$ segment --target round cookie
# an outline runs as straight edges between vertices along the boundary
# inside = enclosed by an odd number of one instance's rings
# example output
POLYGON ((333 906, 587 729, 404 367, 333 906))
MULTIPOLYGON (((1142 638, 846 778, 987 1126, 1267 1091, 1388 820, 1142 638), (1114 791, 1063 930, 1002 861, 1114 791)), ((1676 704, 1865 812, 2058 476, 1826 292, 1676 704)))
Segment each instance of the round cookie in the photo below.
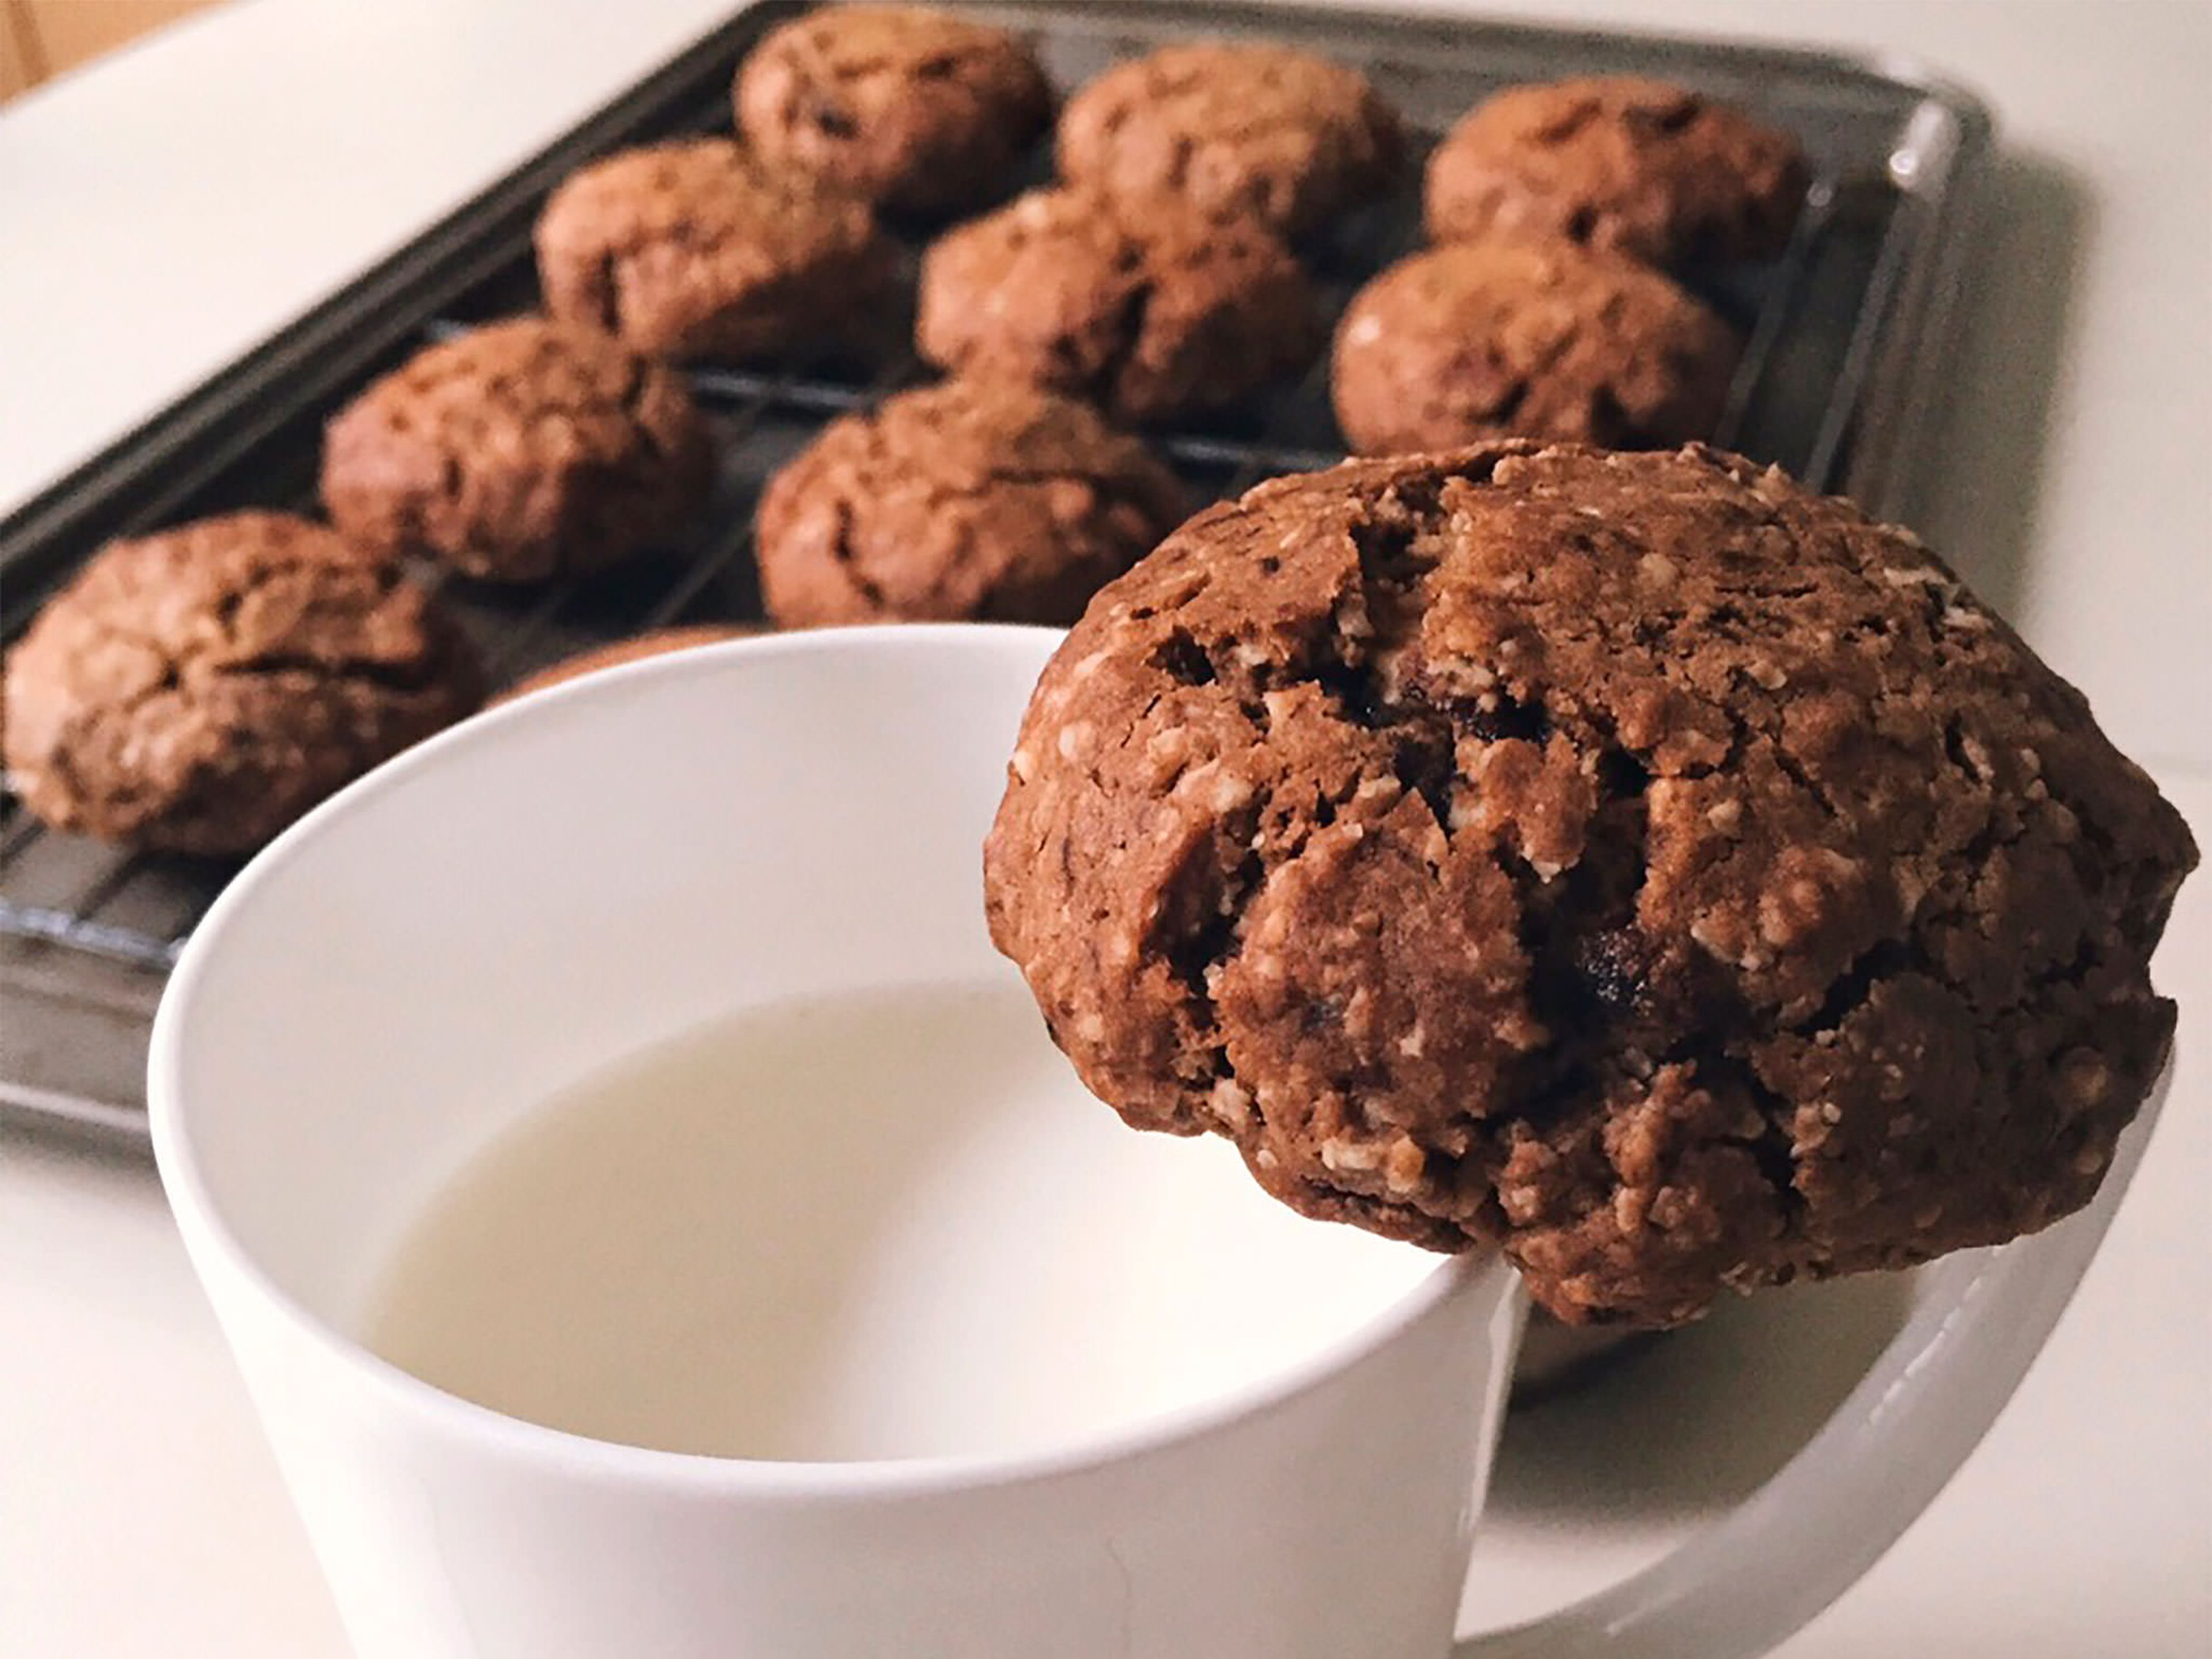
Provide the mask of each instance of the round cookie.
POLYGON ((1718 452, 1632 454, 1514 443, 1276 480, 1197 517, 1098 597, 1042 674, 985 855, 988 921, 1087 1085, 1136 1126, 1231 1137, 1263 1185, 1300 1210, 1444 1249, 1499 1243, 1561 1317, 1664 1324, 1694 1316, 1722 1290, 1910 1263, 2038 1229, 2086 1202, 2168 1052, 2175 1008, 2151 988, 2148 962, 2195 848, 2181 817, 2098 730, 2085 703, 1911 535, 1718 452))
POLYGON ((878 331, 895 289, 897 255, 863 200, 726 139, 706 138, 629 150, 579 170, 551 194, 535 229, 537 260, 547 310, 557 319, 603 330, 648 355, 680 360, 798 362, 862 345, 878 331))
POLYGON ((916 7, 858 5, 826 8, 794 19, 769 33, 747 57, 735 83, 737 126, 757 154, 773 165, 805 171, 894 211, 931 216, 972 207, 1006 193, 1029 147, 1050 123, 1054 95, 1043 71, 1027 46, 1010 33, 916 7))
POLYGON ((428 347, 341 410, 323 431, 323 509, 349 538, 387 553, 434 553, 465 575, 510 582, 599 570, 682 534, 705 501, 713 471, 705 422, 676 374, 599 334, 523 315, 428 347))
POLYGON ((1024 386, 952 381, 893 396, 874 411, 840 417, 774 479, 761 502, 756 538, 765 607, 781 624, 803 626, 901 620, 994 620, 1064 625, 1074 622, 1097 588, 1130 567, 1183 518, 1185 505, 1178 482, 1137 440, 1114 430, 1088 405, 1024 386))
POLYGON ((1796 138, 1729 106, 1666 82, 1623 75, 1506 88, 1463 117, 1431 155, 1425 179, 1425 225, 1436 242, 1475 240, 1505 232, 1556 234, 1664 265, 1765 258, 1780 252, 1796 222, 1809 179, 1804 155, 1796 138))
POLYGON ((1169 199, 1126 203, 1089 190, 1032 191, 995 214, 955 229, 928 249, 922 265, 915 343, 923 358, 951 373, 1042 386, 1085 398, 1129 422, 1154 422, 1233 403, 1309 362, 1319 343, 1320 325, 1310 286, 1285 246, 1255 221, 1217 222, 1169 199))
POLYGON ((670 371, 593 332, 525 317, 486 326, 432 346, 370 387, 326 426, 321 469, 321 498, 333 522, 351 538, 385 552, 428 551, 472 577, 516 582, 599 569, 681 534, 706 500, 713 464, 704 423, 681 381, 670 371))
POLYGON ((1435 451, 1506 435, 1590 442, 1620 448, 1670 446, 1712 435, 1723 410, 1740 346, 1720 318, 1665 276, 1623 256, 1594 252, 1565 240, 1513 239, 1451 246, 1414 255, 1384 270, 1353 297, 1336 332, 1330 386, 1339 424, 1353 450, 1368 454, 1435 451))
POLYGON ((310 521, 270 512, 243 512, 107 545, 50 602, 7 658, 4 735, 9 776, 25 806, 51 826, 131 846, 207 855, 250 853, 346 782, 474 709, 481 695, 477 661, 455 623, 396 568, 310 521))
POLYGON ((575 653, 537 670, 514 683, 492 699, 489 706, 496 707, 542 690, 628 663, 737 639, 755 636, 768 630, 760 625, 742 623, 700 623, 665 627, 575 653))
POLYGON ((1250 215, 1287 235, 1304 235, 1386 187, 1404 160, 1405 144, 1400 116, 1361 73, 1328 59, 1273 44, 1206 42, 1167 47, 1109 70, 1070 99, 1057 131, 1057 161, 1064 178, 1121 196, 1170 195, 1212 216, 1250 215))

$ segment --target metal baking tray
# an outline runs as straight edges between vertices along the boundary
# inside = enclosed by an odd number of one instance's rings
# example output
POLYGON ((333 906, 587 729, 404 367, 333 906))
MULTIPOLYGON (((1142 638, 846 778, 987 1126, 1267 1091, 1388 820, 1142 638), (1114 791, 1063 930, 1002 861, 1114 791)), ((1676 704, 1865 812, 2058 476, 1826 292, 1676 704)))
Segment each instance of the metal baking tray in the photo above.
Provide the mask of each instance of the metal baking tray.
MULTIPOLYGON (((1802 136, 1814 166, 1796 237, 1773 264, 1692 283, 1746 332, 1747 351, 1717 440, 1895 517, 1908 510, 1932 386, 1941 368, 1990 123, 1974 99, 1912 68, 1880 61, 1709 40, 1575 32, 1468 19, 1151 0, 1076 6, 1007 3, 953 8, 1030 33, 1063 91, 1170 40, 1209 35, 1274 38, 1361 65, 1407 114, 1423 154, 1456 116, 1498 86, 1574 74, 1635 70, 1677 79, 1759 112, 1802 136)), ((107 538, 246 504, 311 510, 320 428, 327 415, 431 338, 535 304, 529 228, 548 191, 578 165, 617 148, 670 136, 728 129, 728 91, 737 64, 762 33, 805 7, 772 0, 748 8, 348 288, 0 522, 0 637, 15 638, 52 591, 107 538)), ((235 865, 125 853, 45 830, 9 798, 0 802, 0 1114, 143 1136, 143 1073, 149 1018, 182 942, 235 865)), ((699 369, 689 375, 717 431, 721 467, 714 506, 693 541, 676 553, 597 578, 515 592, 445 583, 501 681, 581 646, 672 621, 757 616, 749 520, 762 484, 829 419, 927 375, 908 357, 852 377, 699 369)), ((1234 494, 1261 477, 1338 459, 1322 362, 1298 386, 1231 415, 1159 434, 1160 447, 1200 499, 1234 494)), ((1350 219, 1310 259, 1330 306, 1419 241, 1418 168, 1395 195, 1350 219)), ((1031 176, 1048 176, 1048 147, 1040 146, 1031 176)))

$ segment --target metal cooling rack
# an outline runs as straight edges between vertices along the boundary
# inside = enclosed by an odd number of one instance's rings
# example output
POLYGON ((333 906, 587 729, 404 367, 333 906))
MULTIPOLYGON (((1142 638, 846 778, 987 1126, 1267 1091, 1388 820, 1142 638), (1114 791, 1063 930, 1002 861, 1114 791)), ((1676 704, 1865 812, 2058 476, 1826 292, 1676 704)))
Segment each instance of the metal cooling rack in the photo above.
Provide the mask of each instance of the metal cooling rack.
MULTIPOLYGON (((1973 100, 1918 75, 1850 59, 1705 41, 1625 38, 1492 24, 1135 1, 1079 8, 1002 3, 959 9, 1029 31, 1063 89, 1170 39, 1206 34, 1273 36, 1361 64, 1408 116, 1422 154, 1455 116, 1498 85, 1629 68, 1674 77, 1762 112, 1802 136, 1815 165, 1805 211, 1788 249, 1769 266, 1692 280, 1746 334, 1747 349, 1716 439, 1894 517, 1905 514, 1928 390, 1947 337, 1969 189, 1987 148, 1988 120, 1973 100)), ((250 503, 310 510, 321 422, 372 379, 429 341, 535 303, 527 230, 548 189, 584 161, 630 143, 727 127, 727 88, 737 63, 765 27, 804 8, 786 3, 750 8, 347 290, 0 524, 0 634, 12 640, 78 564, 108 538, 250 503)), ((149 1022, 168 968, 235 865, 123 852, 44 830, 9 798, 0 799, 0 1111, 143 1136, 143 1072, 149 1022)), ((686 546, 604 575, 520 592, 490 589, 427 573, 463 614, 499 684, 585 646, 678 621, 758 617, 749 523, 762 486, 828 420, 929 376, 906 356, 855 374, 764 374, 702 368, 688 377, 715 430, 721 467, 711 507, 686 546)), ((1234 495, 1263 477, 1328 465, 1342 453, 1328 405, 1325 355, 1299 385, 1243 412, 1155 436, 1197 501, 1234 495)), ((1362 211, 1306 254, 1332 314, 1367 276, 1419 244, 1417 167, 1397 194, 1362 211)))

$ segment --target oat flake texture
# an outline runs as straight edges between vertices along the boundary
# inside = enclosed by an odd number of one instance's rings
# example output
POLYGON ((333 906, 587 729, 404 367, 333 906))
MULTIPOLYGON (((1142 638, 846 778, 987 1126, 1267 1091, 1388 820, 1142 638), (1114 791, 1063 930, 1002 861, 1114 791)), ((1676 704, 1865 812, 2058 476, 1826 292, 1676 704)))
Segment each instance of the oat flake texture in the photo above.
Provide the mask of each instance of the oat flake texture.
POLYGON ((1699 447, 1643 456, 1511 443, 1277 480, 1199 515, 1099 595, 1044 672, 1027 714, 985 859, 989 924, 1088 1085, 1137 1127, 1231 1137, 1266 1188, 1298 1209, 1446 1250, 1498 1243, 1562 1317, 1668 1324, 1696 1316, 1720 1291, 1908 1263, 2036 1230, 2087 1201, 2166 1054, 2176 1014, 2151 988, 2147 962, 2196 850, 2179 816, 2096 728, 2086 704, 1912 537, 1739 459, 1699 447))

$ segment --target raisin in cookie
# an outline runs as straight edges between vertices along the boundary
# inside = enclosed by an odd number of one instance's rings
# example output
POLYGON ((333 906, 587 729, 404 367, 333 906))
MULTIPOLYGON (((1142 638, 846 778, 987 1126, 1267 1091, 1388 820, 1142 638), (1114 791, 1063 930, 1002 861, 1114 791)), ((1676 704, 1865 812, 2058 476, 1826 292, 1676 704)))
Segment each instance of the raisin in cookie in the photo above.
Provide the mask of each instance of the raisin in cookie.
POLYGON ((1212 215, 1249 214, 1288 235, 1303 235, 1386 187, 1403 161, 1405 145, 1400 118, 1361 73, 1325 58, 1272 44, 1208 42, 1168 47, 1109 70, 1072 98, 1059 125, 1056 155, 1062 176, 1119 196, 1171 196, 1212 215))
POLYGON ((1723 409, 1739 348, 1732 331, 1711 311, 1668 277, 1624 256, 1594 252, 1560 239, 1515 239, 1436 248, 1394 264, 1360 291, 1342 317, 1335 339, 1330 386, 1339 423, 1353 450, 1371 454, 1439 450, 1504 435, 1583 441, 1614 447, 1669 447, 1712 435, 1723 409))
POLYGON ((456 625, 395 567, 304 519, 245 511, 108 545, 48 605, 6 660, 5 742, 9 779, 26 807, 52 826, 127 845, 204 854, 249 853, 346 782, 474 709, 481 692, 477 661, 456 625))
POLYGON ((552 193, 536 228, 537 259, 547 310, 560 319, 605 331, 641 352, 673 359, 744 362, 799 361, 863 348, 879 330, 896 283, 896 255, 864 200, 728 140, 710 138, 665 144, 620 154, 579 171, 552 193))
POLYGON ((1558 234, 1668 266, 1771 257, 1786 241, 1802 203, 1808 179, 1803 152, 1794 137, 1726 105, 1667 82, 1614 76, 1508 88, 1479 106, 1456 125, 1431 156, 1426 176, 1425 215, 1429 234, 1437 242, 1480 240, 1504 231, 1558 234))
POLYGON ((858 5, 825 8, 787 22, 764 37, 742 65, 734 91, 738 127, 755 151, 769 163, 814 174, 894 211, 933 215, 969 208, 1006 193, 1027 149, 1049 125, 1054 98, 1035 56, 1014 34, 919 7, 858 5))
POLYGON ((1129 203, 1088 190, 1032 191, 995 214, 955 229, 927 250, 921 280, 916 347, 927 361, 963 375, 1029 383, 1085 397, 1130 422, 1153 422, 1233 403, 1310 361, 1319 343, 1320 325, 1310 285, 1285 246, 1256 221, 1218 222, 1170 199, 1129 203))
POLYGON ((2038 1229, 2086 1202, 2167 1054, 2175 1008, 2152 990, 2147 963, 2195 850, 2183 820, 2098 729, 2085 703, 1911 535, 1718 452, 1632 454, 1512 444, 1276 480, 1199 516, 1099 596, 1044 672, 1024 722, 985 860, 989 924, 1088 1085, 1136 1126, 1231 1137, 1264 1186, 1297 1208, 1446 1250, 1497 1242, 1562 1317, 1668 1323, 1695 1316, 1722 1290, 1905 1264, 2038 1229))
POLYGON ((680 534, 705 501, 712 464, 705 425, 682 383, 672 372, 602 335, 526 317, 485 327, 430 347, 366 392, 327 426, 321 471, 321 498, 333 521, 352 538, 387 551, 428 551, 469 575, 507 582, 599 569, 680 534))
POLYGON ((779 623, 797 626, 891 620, 1001 620, 1065 625, 1076 620, 1096 590, 1139 559, 1183 517, 1182 495, 1175 477, 1134 439, 1112 429, 1088 405, 1020 385, 952 382, 899 394, 872 412, 841 417, 771 483, 760 507, 757 540, 764 604, 779 623))
POLYGON ((491 701, 497 707, 531 694, 635 661, 758 635, 767 630, 757 624, 717 623, 668 626, 575 653, 537 670, 514 683, 491 701))

